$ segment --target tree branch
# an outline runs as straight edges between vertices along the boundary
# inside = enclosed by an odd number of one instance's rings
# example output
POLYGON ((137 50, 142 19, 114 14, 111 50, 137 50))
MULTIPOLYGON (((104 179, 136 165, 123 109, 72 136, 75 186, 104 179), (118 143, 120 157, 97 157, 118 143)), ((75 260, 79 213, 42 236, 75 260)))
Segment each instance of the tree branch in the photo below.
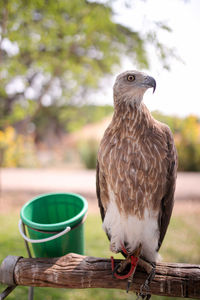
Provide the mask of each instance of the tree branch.
MULTIPOLYGON (((19 258, 14 268, 13 274, 15 283, 18 285, 44 287, 67 288, 74 288, 78 289, 87 288, 103 288, 126 289, 127 284, 127 280, 119 280, 112 277, 111 270, 111 264, 109 259, 93 257, 83 256, 71 253, 62 257, 56 258, 19 258)), ((169 263, 159 263, 156 267, 156 275, 151 284, 151 293, 157 295, 174 297, 191 298, 200 299, 200 265, 169 263)), ((134 292, 139 291, 140 287, 144 282, 147 276, 147 274, 142 269, 138 267, 133 280, 131 288, 134 292)), ((4 264, 4 271, 6 268, 6 264, 4 264)), ((1 270, 0 272, 0 279, 1 277, 1 270)), ((118 263, 120 260, 116 260, 118 263)))

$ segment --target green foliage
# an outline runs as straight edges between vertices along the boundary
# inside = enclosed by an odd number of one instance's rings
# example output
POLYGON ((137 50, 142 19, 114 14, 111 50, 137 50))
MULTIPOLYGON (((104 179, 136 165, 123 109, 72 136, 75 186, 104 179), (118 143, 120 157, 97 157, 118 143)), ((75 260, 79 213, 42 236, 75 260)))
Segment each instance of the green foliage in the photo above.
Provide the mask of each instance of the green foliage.
POLYGON ((85 125, 89 124, 90 123, 94 123, 100 121, 105 117, 113 112, 113 107, 108 105, 103 106, 89 105, 77 106, 73 105, 70 106, 61 108, 58 115, 59 121, 62 125, 66 133, 67 132, 73 132, 80 129, 85 125))
POLYGON ((183 124, 183 118, 177 117, 178 116, 173 116, 165 115, 158 111, 153 111, 152 114, 153 115, 155 119, 168 125, 174 134, 179 133, 181 132, 183 124))
POLYGON ((179 170, 182 171, 194 171, 199 172, 200 170, 200 143, 196 144, 197 143, 188 143, 187 141, 183 141, 177 144, 177 149, 179 157, 179 170))
MULTIPOLYGON (((51 106, 45 107, 43 112, 40 110, 35 118, 35 123, 38 128, 37 137, 37 141, 44 140, 47 130, 54 131, 57 136, 60 133, 71 133, 81 129, 85 125, 94 123, 101 120, 105 117, 113 112, 113 106, 98 106, 92 105, 76 106, 72 105, 67 108, 64 106, 55 108, 51 106)), ((200 171, 200 120, 194 116, 190 116, 183 118, 164 115, 158 112, 153 112, 154 117, 158 120, 167 124, 171 129, 174 135, 176 147, 178 152, 179 171, 200 171)), ((33 138, 30 136, 17 135, 15 130, 11 127, 6 127, 8 128, 0 132, 0 164, 6 167, 11 166, 32 167, 37 166, 37 162, 33 138)), ((96 161, 98 146, 98 142, 87 138, 85 141, 80 141, 77 148, 82 162, 86 168, 93 169, 96 167, 96 161)))
MULTIPOLYGON (((199 232, 200 220, 197 212, 192 215, 173 217, 163 245, 161 249, 161 253, 164 261, 193 263, 200 264, 199 255, 200 240, 198 233, 199 232)), ((127 295, 125 291, 110 289, 85 289, 75 290, 71 289, 35 288, 35 299, 54 300, 66 300, 64 299, 76 300, 83 299, 88 300, 92 299, 101 300, 101 299, 130 300, 136 299, 136 296, 132 292, 127 295)), ((17 227, 19 216, 13 213, 6 215, 0 214, 0 223, 1 231, 0 235, 1 239, 0 263, 8 254, 27 257, 23 240, 20 236, 17 227)), ((105 234, 102 229, 102 223, 99 215, 94 214, 92 215, 89 214, 85 225, 86 255, 101 257, 109 257, 112 255, 109 249, 109 244, 105 234)), ((28 288, 19 286, 9 295, 9 299, 18 299, 23 300, 27 299, 28 292, 28 288)), ((171 299, 168 297, 152 296, 152 300, 166 300, 171 299)), ((6 287, 4 286, 0 286, 0 292, 6 287)), ((172 298, 175 300, 182 299, 180 298, 172 298)))
POLYGON ((17 135, 13 127, 8 127, 3 131, 0 130, 0 167, 36 167, 37 165, 37 161, 35 153, 35 147, 34 142, 32 137, 30 136, 17 135))
POLYGON ((88 105, 78 106, 72 105, 67 106, 56 107, 52 106, 45 107, 36 114, 34 121, 34 123, 37 128, 36 136, 36 140, 40 141, 44 140, 48 130, 57 135, 61 133, 71 133, 81 129, 84 126, 90 123, 94 123, 100 121, 105 117, 113 112, 113 107, 108 105, 102 106, 88 105))
MULTIPOLYGON (((47 1, 18 1, 13 0, 9 1, 0 1, 1 34, 3 38, 0 45, 0 61, 1 85, 0 94, 2 113, 7 114, 13 110, 13 106, 15 102, 19 103, 23 110, 24 104, 28 99, 27 91, 31 89, 37 89, 35 99, 41 104, 44 95, 49 94, 51 98, 51 104, 58 102, 69 102, 74 95, 77 98, 89 88, 95 88, 100 78, 106 74, 112 72, 112 66, 119 63, 123 44, 124 53, 138 52, 137 47, 141 51, 145 52, 144 45, 139 33, 132 32, 130 29, 120 26, 112 21, 112 9, 106 5, 79 0, 69 1, 65 0, 55 1, 51 0, 47 1), (12 83, 15 79, 20 79, 24 86, 12 92, 8 92, 8 85, 12 83), (3 46, 8 39, 16 50, 10 53, 3 46), (51 91, 52 86, 58 88, 62 93, 59 98, 51 91), (40 83, 36 82, 40 79, 40 83)), ((138 56, 138 62, 147 66, 147 60, 142 59, 138 56)))
MULTIPOLYGON (((48 110, 46 106, 51 106, 53 110, 68 104, 83 104, 89 91, 98 87, 99 80, 107 74, 112 73, 113 67, 119 64, 123 55, 130 57, 135 64, 142 68, 148 68, 147 44, 151 42, 159 51, 161 60, 165 66, 167 48, 158 43, 156 31, 152 32, 142 33, 118 24, 113 21, 113 11, 111 2, 101 3, 78 0, 69 1, 65 0, 56 1, 52 0, 8 0, 1 0, 0 5, 0 32, 1 36, 0 45, 0 129, 9 125, 16 125, 23 120, 23 130, 27 129, 29 123, 36 121, 36 134, 38 129, 38 113, 48 119, 48 110)), ((169 28, 162 23, 156 23, 156 29, 169 31, 169 28)))
MULTIPOLYGON (((170 116, 164 115, 157 111, 153 112, 153 116, 158 120, 168 125, 171 129, 174 135, 175 141, 176 146, 178 154, 178 159, 179 171, 200 171, 200 120, 195 116, 190 116, 183 118, 178 117, 174 116, 170 116)), ((95 168, 96 164, 97 148, 98 148, 97 143, 93 140, 86 140, 79 145, 79 150, 82 160, 84 164, 87 168, 95 168)), ((95 116, 94 120, 96 119, 96 113, 95 116)), ((84 108, 87 110, 87 107, 84 108)), ((91 107, 88 109, 92 109, 91 107)))
POLYGON ((154 112, 153 114, 156 119, 167 124, 170 127, 174 134, 176 147, 177 148, 178 156, 179 171, 200 171, 200 120, 195 116, 190 115, 190 116, 183 118, 168 116, 163 115, 158 112, 154 112))
POLYGON ((177 149, 179 154, 180 166, 180 170, 189 171, 200 171, 200 123, 196 116, 188 116, 183 122, 182 130, 179 139, 177 139, 177 149))
POLYGON ((93 139, 88 139, 90 140, 81 141, 78 148, 79 148, 79 151, 81 159, 84 165, 87 169, 94 169, 96 168, 97 154, 98 149, 98 145, 97 141, 93 139))

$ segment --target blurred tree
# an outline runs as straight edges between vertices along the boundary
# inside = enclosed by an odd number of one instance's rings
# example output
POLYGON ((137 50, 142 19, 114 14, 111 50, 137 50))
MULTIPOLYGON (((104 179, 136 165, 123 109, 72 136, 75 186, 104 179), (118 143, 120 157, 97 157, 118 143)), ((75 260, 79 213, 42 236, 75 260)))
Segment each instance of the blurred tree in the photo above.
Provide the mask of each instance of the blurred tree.
POLYGON ((157 111, 153 111, 153 116, 158 120, 167 124, 171 129, 174 134, 176 147, 177 147, 178 157, 178 165, 179 171, 200 171, 200 120, 197 116, 191 115, 184 118, 179 118, 181 117, 163 115, 163 114, 157 111))
POLYGON ((183 127, 183 118, 177 116, 173 116, 165 115, 158 111, 153 111, 152 113, 153 117, 161 122, 166 123, 170 128, 174 134, 179 133, 182 131, 183 127))
MULTIPOLYGON (((148 60, 146 46, 148 42, 153 43, 159 52, 162 62, 166 67, 166 56, 169 55, 169 50, 158 42, 156 32, 149 32, 145 35, 124 26, 115 23, 112 18, 113 14, 112 7, 109 0, 103 4, 95 2, 76 0, 71 1, 65 0, 56 1, 52 0, 1 0, 0 5, 0 124, 0 129, 10 124, 17 124, 18 128, 33 129, 29 123, 37 118, 40 123, 39 115, 46 119, 48 125, 56 119, 59 126, 61 106, 65 105, 83 103, 88 91, 97 87, 100 78, 112 72, 113 65, 119 64, 122 55, 128 55, 141 67, 148 67, 148 60), (48 115, 48 106, 58 107, 48 115)), ((169 31, 169 27, 157 22, 157 28, 169 31)))
POLYGON ((179 136, 178 136, 176 145, 177 147, 179 159, 179 170, 184 171, 200 171, 200 123, 197 117, 191 115, 187 117, 182 121, 183 124, 182 129, 179 136))
POLYGON ((97 141, 93 139, 88 139, 86 140, 80 141, 78 148, 81 160, 84 166, 88 169, 95 169, 96 167, 97 157, 98 147, 99 145, 97 141))
POLYGON ((6 131, 0 131, 0 168, 3 167, 35 167, 37 164, 37 160, 35 155, 33 139, 30 137, 25 137, 21 135, 17 135, 14 128, 10 126, 9 126, 4 130, 6 131))

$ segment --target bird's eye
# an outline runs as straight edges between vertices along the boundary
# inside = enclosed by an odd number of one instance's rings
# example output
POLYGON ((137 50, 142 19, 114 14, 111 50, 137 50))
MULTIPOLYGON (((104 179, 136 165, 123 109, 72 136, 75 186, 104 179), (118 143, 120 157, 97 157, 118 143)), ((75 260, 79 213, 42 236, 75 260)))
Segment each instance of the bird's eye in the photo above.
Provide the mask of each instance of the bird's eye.
POLYGON ((135 76, 133 75, 128 75, 127 78, 128 81, 134 81, 135 80, 135 76))

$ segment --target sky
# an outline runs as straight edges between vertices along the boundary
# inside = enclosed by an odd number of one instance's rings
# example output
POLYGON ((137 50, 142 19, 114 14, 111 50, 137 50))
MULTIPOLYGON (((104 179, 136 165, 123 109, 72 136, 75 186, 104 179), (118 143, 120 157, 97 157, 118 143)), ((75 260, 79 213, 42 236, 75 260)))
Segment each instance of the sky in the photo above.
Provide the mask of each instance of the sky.
MULTIPOLYGON (((170 71, 164 70, 158 62, 155 54, 151 48, 149 54, 151 66, 147 73, 155 78, 157 82, 157 89, 153 95, 151 90, 147 91, 144 97, 144 102, 150 110, 158 110, 165 114, 169 114, 181 116, 186 116, 190 114, 194 114, 200 116, 200 57, 200 0, 190 0, 186 1, 180 0, 148 0, 144 1, 135 1, 133 8, 126 8, 121 6, 120 1, 114 2, 114 10, 117 13, 114 20, 134 29, 144 30, 145 26, 151 25, 144 22, 143 15, 146 15, 149 20, 160 21, 164 21, 172 28, 172 32, 159 34, 160 40, 167 45, 175 48, 177 53, 184 62, 177 61, 171 59, 170 71)), ((110 85, 108 90, 104 91, 104 95, 97 95, 97 102, 112 104, 112 89, 110 85)), ((135 69, 135 65, 129 60, 123 60, 119 73, 126 70, 135 69)), ((115 78, 113 76, 111 84, 114 83, 115 78)))

